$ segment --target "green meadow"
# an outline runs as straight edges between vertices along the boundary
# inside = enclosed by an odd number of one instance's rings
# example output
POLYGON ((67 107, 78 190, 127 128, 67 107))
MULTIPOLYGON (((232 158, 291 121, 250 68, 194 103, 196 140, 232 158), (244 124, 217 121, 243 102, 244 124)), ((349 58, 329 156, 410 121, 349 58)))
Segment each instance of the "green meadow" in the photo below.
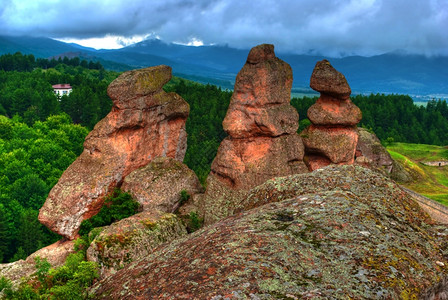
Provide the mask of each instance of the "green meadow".
POLYGON ((388 146, 387 148, 393 159, 402 164, 405 168, 412 176, 413 180, 407 183, 402 183, 402 185, 414 191, 448 206, 448 166, 428 166, 423 163, 428 162, 448 161, 448 146, 440 146, 420 144, 400 143, 394 143, 388 146))

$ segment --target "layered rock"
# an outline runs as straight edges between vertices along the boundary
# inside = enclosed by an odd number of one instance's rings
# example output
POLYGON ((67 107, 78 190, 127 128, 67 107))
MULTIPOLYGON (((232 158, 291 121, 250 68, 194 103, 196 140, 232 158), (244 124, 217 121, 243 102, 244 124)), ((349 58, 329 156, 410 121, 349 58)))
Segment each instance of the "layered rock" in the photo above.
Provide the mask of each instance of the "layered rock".
POLYGON ((253 48, 248 55, 247 61, 237 76, 233 95, 225 118, 223 122, 223 128, 228 134, 219 147, 217 155, 212 164, 210 174, 207 180, 207 188, 202 207, 207 225, 225 216, 232 214, 234 204, 239 202, 249 189, 273 177, 298 173, 304 170, 302 159, 304 153, 302 141, 296 132, 298 128, 298 113, 290 104, 290 94, 292 83, 292 71, 289 65, 275 56, 273 45, 264 44, 253 48))
POLYGON ((269 299, 273 298, 302 299, 322 298, 327 299, 351 298, 356 299, 383 299, 416 298, 427 287, 435 284, 448 274, 447 227, 433 227, 428 217, 407 193, 403 192, 397 184, 381 174, 359 166, 332 166, 307 174, 302 174, 273 179, 251 191, 248 201, 254 208, 225 219, 188 236, 176 240, 159 248, 151 254, 97 283, 90 292, 93 299, 221 299, 227 298, 246 299, 269 299))
POLYGON ((112 82, 108 88, 108 94, 113 102, 112 111, 102 120, 95 127, 86 138, 83 152, 80 156, 63 174, 58 182, 51 191, 39 215, 39 221, 53 231, 69 239, 76 237, 81 221, 97 214, 103 204, 105 196, 122 183, 123 179, 133 171, 148 164, 154 158, 162 156, 170 157, 182 161, 186 148, 186 139, 185 122, 189 112, 189 106, 180 96, 174 93, 165 93, 162 88, 171 78, 171 68, 166 65, 126 72, 112 82))
POLYGON ((112 225, 102 228, 96 228, 91 234, 97 234, 87 251, 87 259, 98 263, 100 274, 102 278, 110 275, 132 262, 143 258, 152 253, 155 248, 164 243, 187 234, 187 231, 181 219, 172 214, 165 214, 155 211, 140 213, 112 224, 112 225))
POLYGON ((356 147, 358 139, 358 134, 356 130, 356 125, 361 119, 362 115, 360 109, 350 101, 351 90, 343 74, 334 69, 326 59, 318 62, 313 71, 310 82, 310 87, 319 92, 320 96, 316 103, 309 108, 308 113, 308 118, 312 124, 305 130, 301 134, 305 146, 306 156, 305 162, 311 171, 330 164, 351 164, 354 162, 356 147))
POLYGON ((203 189, 195 173, 181 162, 172 158, 164 157, 160 157, 155 159, 144 167, 134 171, 125 178, 121 189, 126 192, 130 193, 134 199, 138 201, 142 206, 143 211, 157 211, 169 213, 174 213, 181 203, 181 194, 183 190, 189 195, 191 195, 203 192, 203 189))

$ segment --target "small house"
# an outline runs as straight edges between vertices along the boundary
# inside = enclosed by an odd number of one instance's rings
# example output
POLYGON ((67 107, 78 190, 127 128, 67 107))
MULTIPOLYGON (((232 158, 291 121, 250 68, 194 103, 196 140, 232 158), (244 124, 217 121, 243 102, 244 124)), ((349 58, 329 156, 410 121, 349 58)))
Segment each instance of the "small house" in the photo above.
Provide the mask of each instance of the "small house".
POLYGON ((69 84, 55 84, 57 85, 52 85, 54 92, 58 97, 60 97, 64 95, 68 95, 71 93, 72 89, 71 85, 69 84))

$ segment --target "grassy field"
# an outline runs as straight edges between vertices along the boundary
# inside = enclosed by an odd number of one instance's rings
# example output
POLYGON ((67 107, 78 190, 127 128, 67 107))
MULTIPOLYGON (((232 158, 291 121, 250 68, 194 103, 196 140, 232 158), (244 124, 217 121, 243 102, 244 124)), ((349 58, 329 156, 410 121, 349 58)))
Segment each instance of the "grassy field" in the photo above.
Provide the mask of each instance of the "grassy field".
POLYGON ((413 177, 413 181, 409 183, 401 183, 406 187, 414 191, 448 206, 448 166, 436 167, 423 165, 423 162, 436 161, 448 161, 448 147, 420 144, 394 143, 394 144, 387 147, 387 148, 393 159, 402 164, 405 168, 413 177))

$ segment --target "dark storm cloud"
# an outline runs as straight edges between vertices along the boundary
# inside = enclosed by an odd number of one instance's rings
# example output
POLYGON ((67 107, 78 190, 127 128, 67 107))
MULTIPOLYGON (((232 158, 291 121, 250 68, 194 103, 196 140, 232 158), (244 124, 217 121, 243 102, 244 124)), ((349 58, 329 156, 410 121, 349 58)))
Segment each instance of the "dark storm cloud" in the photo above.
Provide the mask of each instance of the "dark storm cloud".
POLYGON ((279 50, 301 53, 323 53, 332 55, 363 54, 367 55, 396 50, 404 50, 411 53, 436 54, 448 54, 448 0, 307 0, 293 1, 271 0, 202 0, 192 1, 170 0, 103 1, 83 0, 72 1, 40 0, 2 0, 0 7, 0 25, 5 34, 19 34, 48 36, 56 38, 80 38, 101 37, 107 34, 129 37, 137 35, 149 35, 158 36, 165 41, 187 43, 195 39, 200 40, 207 44, 227 44, 234 47, 247 48, 262 42, 274 43, 279 50))

